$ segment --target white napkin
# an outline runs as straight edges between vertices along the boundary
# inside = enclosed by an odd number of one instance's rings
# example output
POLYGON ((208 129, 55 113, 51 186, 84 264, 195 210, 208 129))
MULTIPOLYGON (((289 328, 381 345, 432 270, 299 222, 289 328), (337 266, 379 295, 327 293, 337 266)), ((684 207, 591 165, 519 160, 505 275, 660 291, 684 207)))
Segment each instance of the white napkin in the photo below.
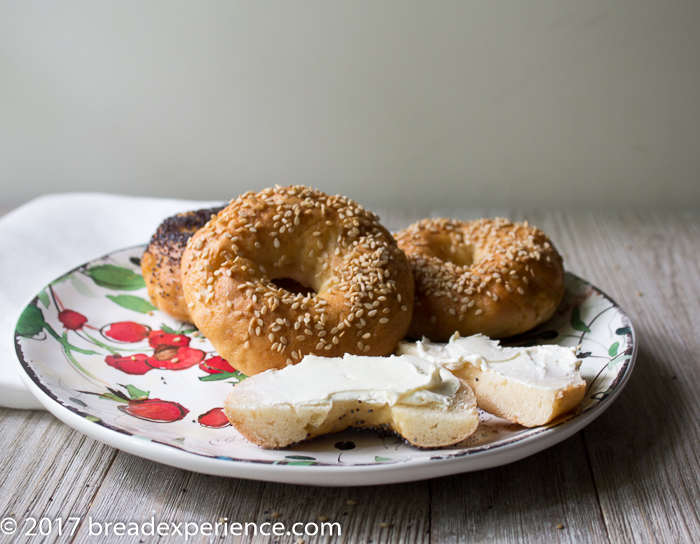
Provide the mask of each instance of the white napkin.
POLYGON ((157 227, 164 218, 179 212, 217 205, 222 201, 212 202, 146 198, 90 193, 69 193, 44 196, 32 201, 0 218, 0 406, 27 409, 42 409, 41 405, 25 388, 19 376, 20 369, 14 346, 14 326, 23 308, 49 282, 71 269, 111 251, 147 242, 157 227))

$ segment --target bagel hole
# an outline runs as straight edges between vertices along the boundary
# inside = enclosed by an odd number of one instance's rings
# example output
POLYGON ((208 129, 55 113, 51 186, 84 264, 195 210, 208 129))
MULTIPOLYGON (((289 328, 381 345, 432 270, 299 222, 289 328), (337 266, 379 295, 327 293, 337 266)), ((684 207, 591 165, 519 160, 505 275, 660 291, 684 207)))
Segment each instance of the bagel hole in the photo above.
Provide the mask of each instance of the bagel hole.
POLYGON ((271 280, 272 283, 279 288, 283 289, 292 293, 293 294, 301 294, 302 296, 315 295, 316 291, 312 288, 303 284, 295 279, 287 277, 277 278, 271 280))
POLYGON ((459 246, 452 246, 444 249, 439 257, 444 261, 454 264, 461 267, 469 267, 473 265, 476 259, 474 249, 472 246, 463 245, 459 246))

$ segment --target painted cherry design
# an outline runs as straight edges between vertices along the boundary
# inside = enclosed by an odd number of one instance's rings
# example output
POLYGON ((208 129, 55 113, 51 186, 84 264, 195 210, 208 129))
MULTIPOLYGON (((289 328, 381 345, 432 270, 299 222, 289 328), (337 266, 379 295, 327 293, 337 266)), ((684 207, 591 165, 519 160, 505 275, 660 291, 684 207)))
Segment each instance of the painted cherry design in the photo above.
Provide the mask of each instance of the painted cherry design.
POLYGON ((136 375, 142 375, 154 368, 146 361, 150 358, 145 354, 137 354, 135 355, 127 356, 113 355, 107 356, 105 360, 108 365, 121 371, 127 374, 136 375))
POLYGON ((198 421, 200 425, 210 428, 223 428, 231 425, 222 408, 216 407, 198 416, 198 421))
POLYGON ((137 399, 135 400, 130 400, 127 405, 122 405, 118 406, 119 410, 132 416, 147 421, 159 423, 169 423, 181 420, 190 411, 178 403, 159 399, 149 399, 141 400, 137 399))
POLYGON ((148 342, 151 347, 155 349, 163 347, 185 347, 190 345, 190 338, 183 334, 171 333, 160 330, 148 332, 148 342))
POLYGON ((206 382, 227 380, 233 378, 240 382, 247 377, 238 371, 227 361, 220 356, 216 355, 202 361, 199 365, 200 369, 207 373, 207 375, 198 377, 200 381, 206 382))
POLYGON ((187 335, 159 330, 150 330, 147 326, 128 321, 109 324, 101 333, 106 337, 116 341, 131 343, 147 339, 149 344, 154 351, 152 355, 140 354, 125 356, 116 353, 105 358, 105 362, 110 366, 131 375, 142 375, 154 368, 165 370, 181 370, 189 368, 201 362, 206 354, 202 351, 189 347, 190 339, 187 335))
POLYGON ((233 373, 237 371, 231 366, 229 362, 220 356, 217 355, 209 358, 203 361, 199 364, 199 368, 204 371, 210 374, 229 373, 233 373))
POLYGON ((110 324, 104 329, 102 331, 103 336, 119 342, 132 343, 138 342, 148 337, 150 332, 150 328, 144 325, 130 321, 123 322, 118 322, 110 324))
POLYGON ((74 331, 82 329, 87 322, 87 318, 83 315, 75 311, 69 309, 65 309, 60 311, 58 315, 58 319, 63 325, 65 329, 74 331))
POLYGON ((147 362, 151 367, 167 370, 181 370, 192 367, 204 359, 205 355, 203 351, 189 347, 190 338, 185 335, 167 332, 160 330, 149 332, 148 342, 155 351, 153 356, 148 358, 147 362))
POLYGON ((199 363, 204 358, 205 354, 203 351, 188 347, 174 348, 176 347, 163 346, 155 351, 154 356, 147 358, 147 364, 155 368, 166 370, 181 370, 189 368, 199 363))
POLYGON ((116 389, 108 388, 108 393, 98 394, 100 398, 111 400, 121 403, 118 407, 119 410, 126 414, 146 421, 158 423, 170 423, 181 420, 189 413, 189 410, 177 402, 164 400, 156 398, 152 399, 149 398, 150 392, 141 390, 130 384, 125 386, 128 395, 123 392, 116 389))
POLYGON ((64 327, 66 329, 76 331, 82 329, 88 320, 85 316, 73 310, 67 309, 65 307, 59 298, 55 293, 51 285, 49 289, 52 298, 57 309, 59 309, 58 318, 64 327))

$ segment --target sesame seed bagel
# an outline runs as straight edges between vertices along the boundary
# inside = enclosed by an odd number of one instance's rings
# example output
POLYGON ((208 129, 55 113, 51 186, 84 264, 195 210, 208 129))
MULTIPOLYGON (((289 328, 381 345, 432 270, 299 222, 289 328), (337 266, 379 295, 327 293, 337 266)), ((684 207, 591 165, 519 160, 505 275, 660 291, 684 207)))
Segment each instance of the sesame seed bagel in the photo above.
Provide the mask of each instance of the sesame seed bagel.
POLYGON ((409 262, 391 235, 379 222, 378 217, 353 201, 340 196, 331 196, 303 186, 276 187, 257 193, 249 192, 234 200, 190 239, 182 259, 182 282, 189 313, 194 323, 224 358, 247 376, 297 363, 307 354, 338 358, 345 353, 382 356, 391 354, 408 329, 413 308, 414 283, 409 262))
POLYGON ((141 270, 151 301, 157 308, 178 319, 185 321, 190 320, 182 290, 180 262, 183 252, 190 237, 210 219, 212 215, 218 213, 223 207, 216 207, 182 213, 168 218, 161 223, 152 237, 141 258, 141 270))
POLYGON ((549 319, 559 305, 564 292, 564 271, 561 256, 543 232, 525 223, 514 223, 503 218, 469 221, 458 221, 446 219, 424 219, 395 234, 400 248, 406 252, 416 281, 414 313, 408 336, 416 339, 426 337, 434 341, 447 341, 456 331, 465 336, 481 333, 492 338, 503 338, 524 332, 549 319))

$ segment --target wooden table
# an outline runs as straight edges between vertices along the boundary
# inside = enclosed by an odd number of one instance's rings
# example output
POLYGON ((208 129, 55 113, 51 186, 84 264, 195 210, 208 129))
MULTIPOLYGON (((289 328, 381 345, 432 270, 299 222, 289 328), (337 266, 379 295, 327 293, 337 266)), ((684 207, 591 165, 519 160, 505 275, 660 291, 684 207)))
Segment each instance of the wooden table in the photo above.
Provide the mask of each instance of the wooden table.
MULTIPOLYGON (((431 214, 467 218, 498 214, 529 221, 547 231, 565 257, 567 268, 605 291, 628 312, 638 333, 640 349, 632 379, 612 407, 586 429, 558 445, 522 461, 494 469, 425 481, 375 487, 319 488, 212 477, 173 468, 135 457, 91 440, 43 412, 0 409, 0 518, 80 518, 82 522, 72 536, 54 534, 45 541, 71 542, 106 541, 90 535, 89 519, 101 522, 145 522, 153 517, 157 523, 212 522, 225 518, 242 522, 315 522, 326 519, 341 524, 342 537, 304 537, 305 542, 582 542, 693 542, 700 534, 700 329, 700 213, 609 211, 521 212, 510 210, 437 211, 431 214)), ((399 228, 425 214, 397 211, 380 214, 389 228, 399 228)), ((182 542, 182 537, 159 538, 139 536, 113 537, 115 542, 182 542)), ((295 542, 297 537, 259 537, 250 542, 295 542)), ((221 541, 200 536, 189 541, 221 541)), ((25 541, 43 541, 40 536, 25 541)))

